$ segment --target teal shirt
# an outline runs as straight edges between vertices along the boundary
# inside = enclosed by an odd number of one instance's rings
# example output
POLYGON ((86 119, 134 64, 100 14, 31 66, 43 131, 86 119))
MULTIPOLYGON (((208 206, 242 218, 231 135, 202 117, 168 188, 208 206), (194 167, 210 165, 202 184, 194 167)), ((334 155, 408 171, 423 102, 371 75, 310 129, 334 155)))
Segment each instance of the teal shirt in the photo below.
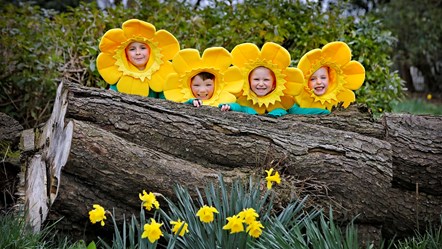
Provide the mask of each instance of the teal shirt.
MULTIPOLYGON (((287 111, 281 108, 278 108, 273 110, 266 114, 272 117, 279 117, 283 116, 287 114, 308 115, 317 115, 330 114, 330 111, 318 108, 302 108, 298 106, 300 105, 294 104, 291 108, 287 110, 287 111)), ((230 110, 233 111, 241 112, 254 115, 258 114, 253 108, 246 106, 242 106, 237 103, 228 103, 229 107, 230 105, 230 110)), ((217 107, 221 108, 223 104, 221 104, 217 107)))

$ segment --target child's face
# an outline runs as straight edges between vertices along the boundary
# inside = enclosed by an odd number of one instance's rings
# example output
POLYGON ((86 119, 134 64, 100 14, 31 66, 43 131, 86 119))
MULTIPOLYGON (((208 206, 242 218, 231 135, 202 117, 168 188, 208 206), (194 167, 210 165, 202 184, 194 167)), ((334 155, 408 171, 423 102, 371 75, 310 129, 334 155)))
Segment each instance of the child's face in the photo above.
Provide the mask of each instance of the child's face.
POLYGON ((136 42, 132 42, 126 47, 125 52, 126 50, 126 55, 129 61, 130 62, 136 67, 140 70, 144 70, 147 63, 149 59, 150 53, 150 49, 148 45, 144 43, 136 42))
POLYGON ((250 87, 253 92, 258 96, 264 96, 273 91, 274 87, 274 79, 272 75, 272 73, 269 69, 262 67, 258 67, 253 70, 250 75, 249 82, 250 80, 250 87))
POLYGON ((313 90, 314 93, 318 96, 325 94, 328 88, 329 84, 329 79, 328 68, 326 67, 321 67, 310 77, 309 82, 309 88, 313 90))
POLYGON ((199 99, 204 100, 210 99, 212 97, 214 90, 214 83, 213 79, 209 79, 203 80, 199 75, 195 76, 191 83, 191 89, 194 96, 199 99))

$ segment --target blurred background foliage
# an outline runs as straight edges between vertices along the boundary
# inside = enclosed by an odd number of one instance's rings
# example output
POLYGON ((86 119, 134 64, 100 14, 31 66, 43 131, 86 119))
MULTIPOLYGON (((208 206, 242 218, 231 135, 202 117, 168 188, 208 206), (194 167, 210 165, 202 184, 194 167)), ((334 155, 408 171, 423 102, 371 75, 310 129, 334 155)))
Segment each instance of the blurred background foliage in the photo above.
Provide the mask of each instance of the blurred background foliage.
MULTIPOLYGON (((296 66, 302 55, 331 41, 345 41, 352 50, 352 59, 361 62, 366 70, 366 79, 362 87, 356 93, 358 102, 367 104, 375 114, 392 110, 392 104, 404 98, 405 83, 400 77, 394 58, 405 59, 411 65, 418 65, 417 60, 440 62, 441 45, 440 38, 440 16, 441 1, 422 0, 428 4, 424 20, 419 18, 420 24, 407 26, 414 29, 410 35, 405 26, 398 23, 400 17, 411 22, 418 17, 407 12, 420 9, 421 2, 415 4, 405 0, 387 1, 371 0, 347 1, 304 1, 248 0, 236 2, 228 1, 172 1, 140 0, 116 1, 113 6, 105 9, 98 7, 97 1, 0 1, 1 21, 0 52, 2 56, 0 63, 0 111, 9 114, 28 129, 46 121, 51 111, 57 85, 64 79, 92 87, 108 87, 96 70, 95 61, 99 53, 98 44, 103 34, 109 29, 120 28, 123 22, 132 18, 137 18, 154 24, 157 30, 164 29, 172 33, 178 40, 182 48, 195 48, 201 51, 211 46, 221 46, 230 50, 239 43, 250 42, 261 46, 268 41, 279 43, 292 54, 292 66, 296 66), (402 5, 408 5, 405 13, 401 17, 402 5), (427 32, 431 29, 435 32, 421 33, 419 39, 417 32, 427 32), (413 47, 407 47, 408 42, 413 40, 413 47)), ((432 81, 431 90, 441 92, 441 82, 432 81)))

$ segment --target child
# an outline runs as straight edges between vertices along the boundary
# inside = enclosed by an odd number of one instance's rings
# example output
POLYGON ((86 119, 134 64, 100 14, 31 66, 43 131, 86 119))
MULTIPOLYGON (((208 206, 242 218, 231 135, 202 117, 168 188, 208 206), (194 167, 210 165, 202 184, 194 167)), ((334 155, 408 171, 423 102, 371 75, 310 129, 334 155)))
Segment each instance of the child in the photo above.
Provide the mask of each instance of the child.
POLYGON ((111 89, 122 93, 153 97, 162 97, 163 87, 163 83, 168 75, 174 71, 170 61, 173 57, 180 49, 180 45, 174 36, 165 30, 157 30, 152 24, 136 19, 131 19, 126 21, 122 24, 122 28, 115 28, 107 31, 103 36, 99 44, 100 54, 98 55, 96 63, 98 71, 104 80, 109 84, 111 89))
POLYGON ((243 75, 240 69, 232 65, 232 58, 230 53, 225 48, 219 47, 213 47, 205 49, 201 56, 198 50, 189 48, 181 50, 175 55, 172 61, 174 72, 169 74, 164 84, 164 94, 166 99, 174 102, 191 104, 197 108, 203 105, 216 107, 221 103, 228 103, 236 101, 236 96, 241 90, 243 86, 243 75))
POLYGON ((326 93, 328 89, 329 81, 329 68, 325 66, 321 67, 310 77, 309 82, 309 88, 313 90, 314 93, 318 96, 320 96, 326 93))
POLYGON ((350 104, 356 100, 355 95, 353 91, 359 89, 363 84, 365 77, 365 70, 361 63, 351 60, 351 50, 347 44, 339 41, 327 43, 322 49, 313 49, 302 56, 297 66, 303 73, 304 77, 304 86, 302 90, 295 98, 300 107, 305 108, 309 108, 313 107, 330 110, 342 103, 342 107, 347 108, 350 104))
POLYGON ((213 94, 214 90, 215 82, 215 77, 213 74, 206 72, 201 72, 191 78, 191 88, 194 98, 185 103, 190 103, 194 105, 192 106, 198 107, 202 106, 202 100, 207 100, 211 98, 213 94))
POLYGON ((268 42, 263 45, 261 51, 255 44, 249 43, 239 44, 233 49, 231 53, 233 57, 233 65, 239 67, 243 72, 243 78, 244 82, 242 92, 238 95, 237 102, 218 105, 221 111, 235 111, 244 112, 250 114, 267 114, 274 117, 282 116, 289 113, 296 114, 327 114, 330 112, 316 109, 303 109, 295 104, 294 96, 302 90, 304 79, 302 71, 296 68, 289 67, 291 60, 290 55, 287 50, 278 44, 272 42, 268 42))
POLYGON ((142 71, 144 70, 149 59, 150 54, 150 50, 149 46, 145 43, 137 42, 131 42, 125 49, 125 53, 127 58, 131 64, 138 68, 138 70, 142 71))

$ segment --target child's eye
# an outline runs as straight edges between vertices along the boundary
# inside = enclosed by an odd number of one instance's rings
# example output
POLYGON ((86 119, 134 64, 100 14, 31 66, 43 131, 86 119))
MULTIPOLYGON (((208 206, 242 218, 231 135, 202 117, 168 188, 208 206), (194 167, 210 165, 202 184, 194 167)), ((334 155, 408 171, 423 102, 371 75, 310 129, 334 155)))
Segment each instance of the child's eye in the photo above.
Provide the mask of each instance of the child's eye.
POLYGON ((197 84, 192 85, 195 87, 199 87, 201 85, 197 84))

